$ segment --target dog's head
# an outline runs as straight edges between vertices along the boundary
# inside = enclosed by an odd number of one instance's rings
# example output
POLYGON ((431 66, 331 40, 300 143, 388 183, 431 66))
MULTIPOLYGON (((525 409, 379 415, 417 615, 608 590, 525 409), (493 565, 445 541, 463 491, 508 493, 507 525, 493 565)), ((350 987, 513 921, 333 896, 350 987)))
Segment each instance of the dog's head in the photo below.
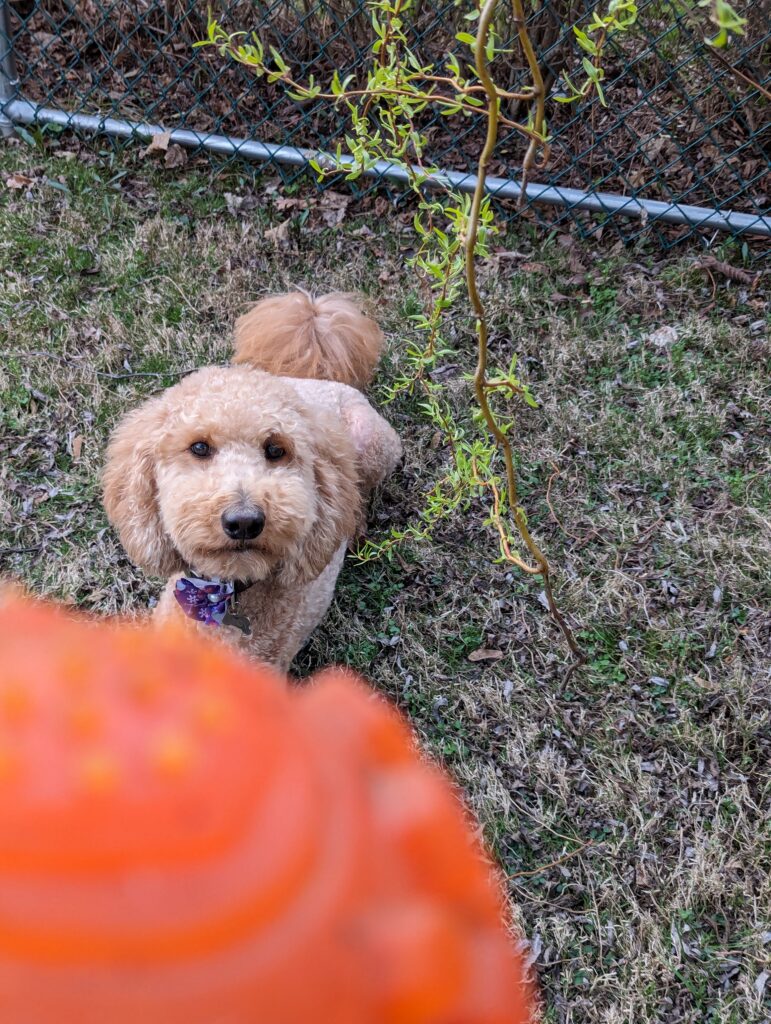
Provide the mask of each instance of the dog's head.
POLYGON ((328 563, 337 548, 355 533, 360 499, 353 444, 337 422, 305 406, 288 384, 265 373, 241 367, 203 369, 127 415, 118 426, 109 445, 103 478, 105 509, 131 559, 151 573, 168 576, 191 567, 205 576, 258 581, 278 570, 286 581, 305 581, 315 578, 328 563))

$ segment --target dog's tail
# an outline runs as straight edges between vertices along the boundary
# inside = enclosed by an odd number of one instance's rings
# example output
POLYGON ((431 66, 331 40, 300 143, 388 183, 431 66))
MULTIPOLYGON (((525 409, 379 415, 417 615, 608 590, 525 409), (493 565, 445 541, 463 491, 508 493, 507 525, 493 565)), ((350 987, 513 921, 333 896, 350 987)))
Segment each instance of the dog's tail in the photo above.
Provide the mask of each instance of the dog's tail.
POLYGON ((383 336, 377 324, 365 315, 349 295, 332 293, 316 298, 302 291, 296 291, 263 299, 236 321, 233 362, 247 364, 276 375, 335 381, 363 389, 372 377, 383 343, 383 336))

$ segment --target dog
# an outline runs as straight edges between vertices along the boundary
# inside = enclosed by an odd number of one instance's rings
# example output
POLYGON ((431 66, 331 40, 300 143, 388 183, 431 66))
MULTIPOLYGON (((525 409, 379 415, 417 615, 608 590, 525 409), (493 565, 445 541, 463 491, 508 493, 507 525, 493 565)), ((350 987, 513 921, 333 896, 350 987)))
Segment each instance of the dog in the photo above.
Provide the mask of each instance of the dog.
POLYGON ((174 618, 216 634, 256 658, 285 671, 328 609, 347 547, 361 526, 368 496, 394 469, 401 458, 401 444, 394 430, 361 393, 373 375, 384 341, 379 327, 346 295, 334 293, 317 298, 299 291, 263 299, 237 321, 232 364, 200 369, 124 416, 110 439, 103 475, 104 506, 128 556, 147 572, 169 578, 154 613, 160 619, 174 618))

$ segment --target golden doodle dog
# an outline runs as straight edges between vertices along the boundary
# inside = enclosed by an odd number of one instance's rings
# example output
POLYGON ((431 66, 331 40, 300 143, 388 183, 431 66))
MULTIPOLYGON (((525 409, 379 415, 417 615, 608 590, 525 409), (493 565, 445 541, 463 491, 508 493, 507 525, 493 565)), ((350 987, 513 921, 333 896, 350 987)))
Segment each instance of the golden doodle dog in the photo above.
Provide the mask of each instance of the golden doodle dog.
POLYGON ((103 477, 105 508, 130 558, 148 572, 170 577, 154 614, 162 618, 186 618, 199 629, 212 630, 259 659, 286 669, 327 610, 347 547, 360 525, 368 493, 394 469, 402 454, 398 436, 361 393, 374 371, 383 341, 379 328, 344 294, 314 298, 301 291, 264 299, 236 322, 234 365, 201 369, 125 416, 111 437, 103 477))

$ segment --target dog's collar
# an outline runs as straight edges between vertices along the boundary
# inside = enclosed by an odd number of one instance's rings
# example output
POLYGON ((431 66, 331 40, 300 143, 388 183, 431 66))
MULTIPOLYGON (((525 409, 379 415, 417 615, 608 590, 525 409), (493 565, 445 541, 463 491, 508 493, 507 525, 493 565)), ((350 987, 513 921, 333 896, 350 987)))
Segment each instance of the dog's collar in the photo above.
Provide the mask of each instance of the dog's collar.
POLYGON ((235 614, 236 597, 251 587, 254 583, 237 580, 231 581, 204 577, 189 568, 187 574, 176 580, 174 595, 184 614, 194 620, 210 626, 235 626, 246 636, 251 635, 251 624, 246 616, 235 614))

